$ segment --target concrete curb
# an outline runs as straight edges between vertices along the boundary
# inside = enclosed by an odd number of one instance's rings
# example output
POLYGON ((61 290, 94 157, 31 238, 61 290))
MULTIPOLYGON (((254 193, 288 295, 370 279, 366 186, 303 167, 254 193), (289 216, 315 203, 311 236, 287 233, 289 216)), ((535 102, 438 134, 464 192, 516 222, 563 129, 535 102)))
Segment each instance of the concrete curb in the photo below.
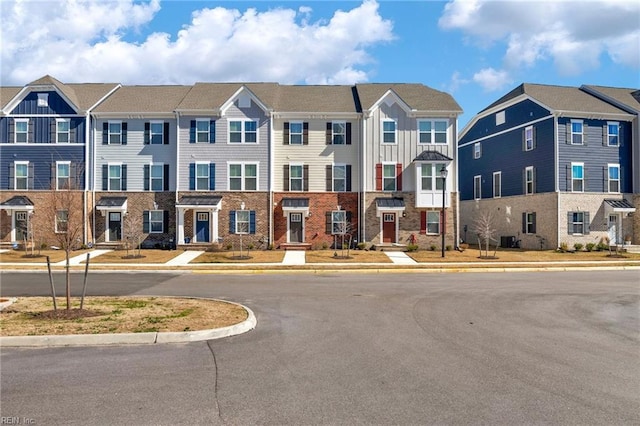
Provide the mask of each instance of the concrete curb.
POLYGON ((231 326, 215 329, 202 330, 187 332, 159 332, 137 333, 97 334, 67 335, 24 336, 0 336, 0 347, 56 347, 81 346, 128 345, 134 345, 168 343, 185 343, 217 339, 242 334, 254 329, 257 324, 257 320, 252 310, 245 306, 237 303, 216 299, 206 299, 234 304, 246 310, 248 316, 245 321, 231 326))

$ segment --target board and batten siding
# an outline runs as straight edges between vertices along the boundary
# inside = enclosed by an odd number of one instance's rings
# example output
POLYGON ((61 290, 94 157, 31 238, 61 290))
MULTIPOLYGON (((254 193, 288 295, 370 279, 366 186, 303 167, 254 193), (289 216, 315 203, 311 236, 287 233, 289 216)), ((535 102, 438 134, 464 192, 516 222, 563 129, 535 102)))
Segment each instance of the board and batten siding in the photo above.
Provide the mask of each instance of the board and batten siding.
POLYGON ((293 119, 279 118, 274 121, 274 138, 273 142, 274 158, 274 191, 284 191, 285 186, 284 177, 284 166, 290 164, 302 164, 308 166, 309 173, 308 192, 327 192, 327 165, 344 164, 351 166, 351 192, 357 192, 360 187, 360 176, 358 159, 361 128, 360 121, 346 118, 320 119, 297 118, 293 119), (327 124, 333 121, 343 121, 351 123, 351 144, 335 145, 327 144, 327 124), (284 141, 284 122, 299 122, 308 123, 308 144, 302 145, 290 145, 284 141))
MULTIPOLYGON (((456 121, 447 117, 430 116, 418 117, 409 117, 403 109, 397 104, 388 105, 385 104, 373 111, 369 118, 365 119, 365 136, 364 141, 366 145, 365 172, 366 178, 365 191, 376 191, 375 172, 376 163, 402 163, 403 170, 402 181, 402 192, 415 191, 415 167, 413 160, 424 151, 431 151, 438 152, 450 158, 455 159, 456 121), (447 144, 418 144, 418 120, 444 120, 448 121, 447 132, 447 144), (382 144, 382 122, 387 119, 396 121, 396 144, 382 144)), ((454 179, 448 178, 447 186, 454 189, 456 174, 454 168, 450 166, 448 175, 454 179)))
MULTIPOLYGON (((56 143, 56 117, 32 116, 34 117, 4 117, 0 118, 0 143, 15 143, 15 120, 28 119, 28 143, 33 144, 56 143)), ((85 121, 84 117, 63 117, 69 120, 69 143, 83 143, 85 138, 84 131, 85 125, 85 121)))
POLYGON ((73 115, 77 113, 56 91, 31 91, 9 114, 32 115, 73 115), (48 106, 44 107, 37 106, 38 94, 48 94, 48 106))
POLYGON ((165 118, 164 122, 169 124, 169 144, 144 144, 145 122, 160 120, 155 118, 151 119, 102 119, 96 120, 96 125, 94 133, 96 163, 94 168, 95 172, 95 190, 102 191, 103 165, 111 163, 127 164, 127 192, 144 191, 144 166, 152 163, 156 164, 161 163, 169 165, 169 191, 175 191, 176 185, 175 175, 176 163, 176 124, 175 120, 165 118), (108 120, 127 122, 127 144, 102 144, 103 123, 110 121, 108 120))
POLYGON ((251 162, 258 163, 258 191, 267 191, 269 183, 269 140, 270 134, 269 117, 252 100, 250 108, 239 108, 236 102, 228 109, 223 117, 217 117, 204 114, 200 115, 189 115, 181 116, 179 120, 180 131, 179 138, 180 147, 179 152, 179 162, 178 191, 189 191, 189 164, 197 162, 215 162, 215 191, 228 191, 228 162, 251 162), (228 143, 228 121, 233 119, 252 120, 258 121, 258 143, 228 143), (215 120, 215 143, 190 143, 190 130, 191 120, 204 119, 215 120))

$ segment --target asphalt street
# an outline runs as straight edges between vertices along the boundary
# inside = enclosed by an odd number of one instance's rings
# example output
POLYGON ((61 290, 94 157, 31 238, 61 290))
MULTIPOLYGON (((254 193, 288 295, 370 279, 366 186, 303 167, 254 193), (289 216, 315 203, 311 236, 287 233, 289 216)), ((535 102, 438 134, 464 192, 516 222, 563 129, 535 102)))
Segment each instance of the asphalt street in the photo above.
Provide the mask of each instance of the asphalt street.
MULTIPOLYGON (((0 355, 1 417, 19 417, 23 424, 84 425, 134 424, 139 425, 210 424, 248 425, 463 424, 517 425, 521 424, 640 425, 640 276, 638 271, 581 271, 569 272, 461 273, 379 273, 256 274, 238 275, 145 273, 91 273, 88 293, 94 295, 175 295, 220 298, 245 304, 257 314, 258 327, 249 333, 219 340, 186 344, 39 349, 2 349, 0 355)), ((46 273, 0 273, 0 296, 47 295, 49 283, 46 273)), ((74 273, 74 290, 80 292, 82 275, 74 273)), ((55 280, 62 285, 61 274, 55 280)))

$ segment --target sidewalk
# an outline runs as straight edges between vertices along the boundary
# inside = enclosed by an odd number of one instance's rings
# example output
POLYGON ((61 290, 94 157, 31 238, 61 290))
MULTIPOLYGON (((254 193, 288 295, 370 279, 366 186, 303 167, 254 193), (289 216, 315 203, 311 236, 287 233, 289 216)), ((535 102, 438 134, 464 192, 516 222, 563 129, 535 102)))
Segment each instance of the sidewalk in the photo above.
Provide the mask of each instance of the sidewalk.
MULTIPOLYGON (((87 253, 79 255, 69 259, 70 266, 79 266, 82 262, 86 261, 87 255, 88 254, 90 255, 90 259, 94 259, 94 258, 111 251, 113 251, 109 249, 96 249, 87 253)), ((66 266, 66 260, 62 260, 64 261, 57 262, 52 265, 56 266, 66 266)))

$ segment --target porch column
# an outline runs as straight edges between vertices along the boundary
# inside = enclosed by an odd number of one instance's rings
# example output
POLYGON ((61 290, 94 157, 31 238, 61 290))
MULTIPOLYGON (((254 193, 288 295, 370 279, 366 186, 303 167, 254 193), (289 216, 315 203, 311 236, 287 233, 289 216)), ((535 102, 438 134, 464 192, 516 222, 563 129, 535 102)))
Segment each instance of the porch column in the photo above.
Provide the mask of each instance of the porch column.
POLYGON ((177 211, 177 244, 184 244, 184 215, 185 209, 178 206, 177 211))
POLYGON ((216 209, 211 209, 210 211, 211 229, 212 227, 211 242, 214 243, 218 243, 219 235, 219 225, 218 210, 216 209))

